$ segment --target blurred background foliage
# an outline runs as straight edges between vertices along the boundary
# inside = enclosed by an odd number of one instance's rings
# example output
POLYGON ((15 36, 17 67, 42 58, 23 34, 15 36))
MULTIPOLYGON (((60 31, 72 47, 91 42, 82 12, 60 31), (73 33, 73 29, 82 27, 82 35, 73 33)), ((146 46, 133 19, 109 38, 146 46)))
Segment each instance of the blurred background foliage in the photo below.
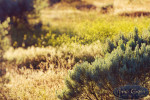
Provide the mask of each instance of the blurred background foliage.
POLYGON ((5 86, 5 83, 6 85, 9 81, 9 78, 6 74, 6 67, 3 65, 5 65, 4 61, 5 61, 3 56, 6 50, 7 51, 9 49, 10 45, 9 37, 7 36, 8 34, 8 32, 10 28, 9 26, 10 18, 7 18, 4 22, 0 24, 0 99, 4 100, 2 99, 7 99, 8 97, 8 90, 5 86))
MULTIPOLYGON (((117 16, 108 16, 106 15, 102 16, 98 13, 89 12, 88 15, 84 12, 82 12, 86 14, 79 14, 73 13, 70 17, 70 14, 68 19, 66 14, 62 16, 66 17, 66 18, 60 17, 59 20, 55 20, 55 23, 59 24, 57 25, 53 25, 54 20, 49 23, 49 21, 53 18, 49 19, 47 18, 45 13, 49 13, 49 11, 44 8, 51 7, 50 3, 55 3, 56 1, 51 1, 43 0, 45 1, 35 0, 31 0, 25 1, 27 2, 16 0, 18 1, 12 1, 10 0, 8 9, 3 9, 5 7, 1 7, 2 9, 1 14, 0 14, 2 17, 1 21, 2 21, 8 17, 10 17, 10 27, 11 27, 8 33, 11 38, 11 46, 16 47, 23 47, 27 48, 29 46, 43 47, 51 45, 52 46, 59 46, 63 43, 73 43, 90 44, 95 41, 99 40, 104 43, 104 39, 107 37, 114 38, 112 37, 119 33, 123 32, 126 34, 130 32, 135 28, 133 27, 138 27, 138 28, 140 32, 147 28, 149 25, 149 19, 147 18, 135 18, 134 20, 131 18, 124 18, 117 16), (12 9, 19 9, 14 13, 12 9), (91 20, 94 16, 98 16, 93 20, 91 22, 91 20), (73 18, 73 24, 68 22, 70 22, 73 18), (90 20, 85 20, 85 16, 86 17, 90 20), (22 6, 23 4, 24 3, 27 5, 22 6), (45 9, 45 10, 42 13, 43 9, 45 9), (64 23, 69 23, 67 24, 62 24, 64 23), (78 19, 80 16, 80 20, 78 19), (45 21, 43 20, 48 19, 45 21)), ((8 5, 6 1, 1 0, 1 5, 4 4, 8 5)), ((68 2, 69 1, 62 1, 57 1, 59 2, 68 2)), ((71 2, 76 2, 74 0, 72 1, 68 0, 71 2)), ((50 15, 53 16, 53 13, 50 15)))

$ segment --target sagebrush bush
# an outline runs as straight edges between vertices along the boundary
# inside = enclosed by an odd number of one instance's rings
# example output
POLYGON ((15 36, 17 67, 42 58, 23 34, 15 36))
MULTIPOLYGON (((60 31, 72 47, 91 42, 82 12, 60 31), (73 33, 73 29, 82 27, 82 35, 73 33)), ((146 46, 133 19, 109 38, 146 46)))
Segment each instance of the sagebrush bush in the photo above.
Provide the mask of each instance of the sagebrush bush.
POLYGON ((150 36, 150 32, 148 31, 144 32, 141 37, 138 35, 138 31, 135 27, 135 32, 134 34, 130 34, 129 37, 124 37, 123 35, 119 36, 119 37, 118 41, 111 41, 110 45, 109 46, 110 48, 113 44, 113 48, 108 50, 104 58, 98 58, 92 63, 85 62, 81 64, 76 65, 72 71, 70 72, 69 76, 66 80, 66 88, 63 92, 58 95, 58 98, 62 100, 70 100, 74 98, 82 98, 91 100, 95 99, 97 100, 102 98, 104 99, 108 99, 113 98, 113 89, 120 86, 129 84, 136 85, 141 85, 145 87, 148 87, 148 82, 150 79, 150 36))

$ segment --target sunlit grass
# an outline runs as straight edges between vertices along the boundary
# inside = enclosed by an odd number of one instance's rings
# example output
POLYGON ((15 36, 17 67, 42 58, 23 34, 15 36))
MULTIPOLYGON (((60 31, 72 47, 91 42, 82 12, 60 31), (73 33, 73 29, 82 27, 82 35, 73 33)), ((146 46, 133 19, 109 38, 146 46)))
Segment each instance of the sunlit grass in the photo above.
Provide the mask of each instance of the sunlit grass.
POLYGON ((25 66, 29 68, 29 67, 45 69, 46 68, 51 68, 55 67, 60 68, 72 68, 74 64, 80 61, 87 61, 92 62, 96 56, 103 56, 103 50, 105 46, 98 41, 88 45, 84 45, 72 43, 73 44, 65 44, 59 47, 52 47, 50 46, 45 48, 35 47, 30 47, 26 49, 20 48, 15 49, 11 48, 4 54, 4 58, 9 62, 11 63, 15 63, 18 67, 22 67, 25 66), (43 62, 48 64, 41 65, 39 64, 43 62))
POLYGON ((63 81, 65 76, 67 75, 67 71, 65 70, 48 70, 47 72, 37 71, 28 70, 23 69, 19 71, 23 74, 20 74, 13 71, 8 74, 11 76, 11 82, 6 86, 10 89, 9 93, 9 97, 16 100, 57 100, 57 98, 56 91, 57 91, 61 90, 64 86, 64 81, 63 81))

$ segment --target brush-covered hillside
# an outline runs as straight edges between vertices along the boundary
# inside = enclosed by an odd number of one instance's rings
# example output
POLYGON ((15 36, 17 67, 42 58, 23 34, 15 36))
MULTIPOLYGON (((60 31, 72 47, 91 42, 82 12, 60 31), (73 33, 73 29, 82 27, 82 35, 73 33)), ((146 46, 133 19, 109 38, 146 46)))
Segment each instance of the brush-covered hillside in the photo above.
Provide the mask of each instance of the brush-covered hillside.
MULTIPOLYGON (((150 92, 150 19, 149 0, 123 0, 125 1, 117 0, 0 0, 0 100, 116 100, 112 90, 118 87, 131 84, 132 85, 139 85, 149 90, 150 92)), ((140 100, 150 100, 150 93, 146 96, 140 100)))

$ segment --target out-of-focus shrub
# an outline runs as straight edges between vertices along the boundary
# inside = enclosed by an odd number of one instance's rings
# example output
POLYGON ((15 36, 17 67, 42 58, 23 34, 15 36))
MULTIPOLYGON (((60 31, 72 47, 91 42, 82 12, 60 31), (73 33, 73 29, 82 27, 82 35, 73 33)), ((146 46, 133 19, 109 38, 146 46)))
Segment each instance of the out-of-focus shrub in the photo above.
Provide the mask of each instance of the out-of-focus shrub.
POLYGON ((24 19, 27 14, 28 13, 32 11, 33 11, 34 7, 33 6, 33 0, 0 0, 0 17, 1 19, 0 20, 3 21, 8 17, 9 17, 13 18, 11 17, 16 16, 17 18, 24 19))
POLYGON ((10 43, 9 39, 7 35, 8 35, 9 25, 8 25, 10 21, 9 17, 6 21, 1 24, 0 25, 0 58, 2 58, 2 56, 3 52, 7 50, 10 44, 10 43))
POLYGON ((50 5, 52 5, 56 3, 63 2, 70 3, 78 1, 82 1, 80 0, 49 0, 50 5))
POLYGON ((70 2, 82 1, 80 0, 62 0, 60 1, 65 2, 72 3, 70 2))
POLYGON ((5 84, 9 82, 9 80, 6 76, 6 69, 4 65, 4 60, 3 56, 6 50, 8 50, 8 49, 10 45, 10 41, 8 37, 9 24, 10 20, 9 17, 7 20, 0 24, 0 98, 1 100, 5 100, 8 99, 8 92, 9 92, 5 86, 5 84))
POLYGON ((12 44, 17 45, 17 43, 19 43, 18 46, 21 46, 25 44, 24 41, 31 41, 29 42, 28 42, 27 46, 31 44, 34 44, 32 40, 33 37, 30 37, 30 36, 35 34, 36 32, 36 37, 38 33, 38 35, 43 33, 42 29, 41 29, 42 24, 40 23, 41 25, 35 25, 38 23, 34 23, 30 21, 32 19, 39 20, 40 12, 40 10, 48 6, 47 0, 42 1, 40 0, 0 0, 0 20, 1 22, 5 21, 7 17, 10 17, 10 28, 9 35, 11 35, 12 41, 11 40, 12 44), (25 40, 25 39, 29 39, 30 40, 25 40), (18 41, 15 40, 19 39, 18 40, 18 41), (34 27, 35 26, 37 27, 34 27))
POLYGON ((49 3, 52 5, 61 1, 62 0, 49 0, 49 3))

